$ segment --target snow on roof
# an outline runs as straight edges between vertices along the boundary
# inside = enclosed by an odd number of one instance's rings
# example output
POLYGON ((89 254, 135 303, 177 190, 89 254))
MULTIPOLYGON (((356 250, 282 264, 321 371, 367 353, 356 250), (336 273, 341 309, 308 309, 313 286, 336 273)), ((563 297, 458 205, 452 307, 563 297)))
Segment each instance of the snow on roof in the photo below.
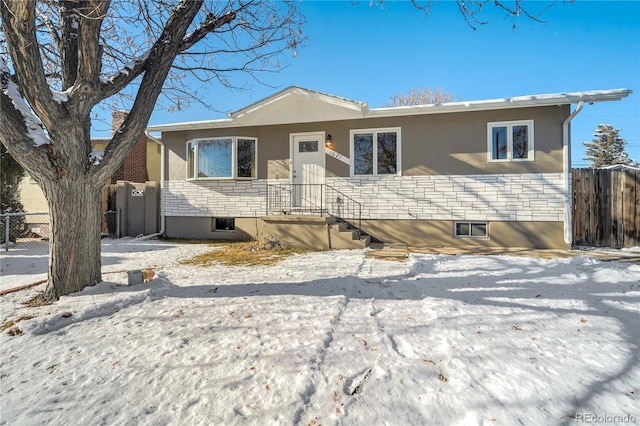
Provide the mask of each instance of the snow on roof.
POLYGON ((640 171, 640 167, 635 167, 630 165, 616 164, 617 165, 612 165, 599 167, 599 169, 622 170, 633 170, 640 171))
POLYGON ((294 86, 292 86, 230 114, 224 119, 177 123, 149 126, 147 131, 172 131, 236 127, 255 125, 274 125, 298 122, 313 122, 360 118, 393 117, 401 116, 521 108, 572 104, 580 102, 590 103, 621 100, 633 92, 629 89, 616 89, 531 95, 507 98, 395 107, 371 108, 365 103, 294 86))

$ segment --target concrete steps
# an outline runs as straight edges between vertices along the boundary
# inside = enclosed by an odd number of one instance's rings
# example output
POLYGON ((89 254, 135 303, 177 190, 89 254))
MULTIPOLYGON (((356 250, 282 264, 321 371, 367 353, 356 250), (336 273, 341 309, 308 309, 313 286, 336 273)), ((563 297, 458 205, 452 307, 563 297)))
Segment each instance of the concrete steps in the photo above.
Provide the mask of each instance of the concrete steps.
POLYGON ((262 232, 264 238, 280 241, 286 246, 313 249, 350 249, 365 248, 370 245, 371 238, 367 235, 358 236, 358 231, 348 228, 347 224, 339 222, 333 217, 322 217, 311 215, 275 215, 260 218, 264 224, 262 232))
POLYGON ((330 225, 331 229, 330 235, 331 237, 331 248, 336 249, 344 249, 365 248, 369 246, 372 238, 368 235, 362 235, 358 236, 358 231, 354 229, 349 229, 346 223, 335 223, 330 225))

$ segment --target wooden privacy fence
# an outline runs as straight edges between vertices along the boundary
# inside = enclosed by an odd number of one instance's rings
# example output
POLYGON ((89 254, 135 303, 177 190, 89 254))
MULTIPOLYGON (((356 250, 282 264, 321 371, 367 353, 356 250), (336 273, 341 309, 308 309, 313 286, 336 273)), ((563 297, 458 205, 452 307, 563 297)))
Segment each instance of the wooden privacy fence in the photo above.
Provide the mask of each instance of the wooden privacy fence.
POLYGON ((640 246, 640 196, 637 192, 640 188, 640 171, 629 169, 618 170, 604 169, 572 169, 573 214, 573 240, 575 245, 618 248, 640 246))

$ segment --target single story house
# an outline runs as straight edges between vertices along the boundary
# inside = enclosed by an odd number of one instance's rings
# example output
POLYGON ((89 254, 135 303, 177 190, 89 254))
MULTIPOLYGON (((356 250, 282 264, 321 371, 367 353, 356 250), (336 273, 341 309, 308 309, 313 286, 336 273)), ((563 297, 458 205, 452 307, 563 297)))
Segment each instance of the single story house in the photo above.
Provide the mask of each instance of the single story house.
POLYGON ((622 89, 536 95, 499 99, 369 109, 368 104, 298 87, 290 87, 230 114, 224 119, 149 126, 148 132, 160 132, 166 155, 163 159, 162 230, 167 237, 217 239, 271 238, 291 245, 321 247, 356 247, 368 244, 370 238, 381 242, 436 246, 461 245, 543 248, 567 248, 571 245, 570 122, 586 103, 622 100, 633 91, 622 89))

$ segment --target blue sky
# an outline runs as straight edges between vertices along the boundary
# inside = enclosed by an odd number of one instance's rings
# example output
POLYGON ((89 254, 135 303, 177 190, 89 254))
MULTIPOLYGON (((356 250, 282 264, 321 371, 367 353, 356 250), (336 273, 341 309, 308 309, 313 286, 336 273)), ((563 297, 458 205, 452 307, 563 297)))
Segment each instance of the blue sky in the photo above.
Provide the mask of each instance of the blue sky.
MULTIPOLYGON (((151 118, 150 124, 155 124, 223 118, 225 113, 239 109, 288 86, 295 85, 367 103, 372 107, 381 106, 394 93, 403 93, 416 86, 440 87, 466 100, 490 99, 533 94, 620 88, 631 88, 635 93, 622 101, 587 105, 573 122, 573 166, 584 166, 582 141, 592 140, 592 133, 599 123, 610 123, 621 129, 621 134, 628 142, 627 151, 636 161, 640 161, 640 1, 592 1, 578 0, 572 3, 558 2, 542 16, 548 23, 537 23, 522 17, 511 18, 488 2, 481 17, 489 23, 473 30, 466 24, 452 1, 435 2, 432 11, 427 17, 406 1, 386 1, 383 7, 370 5, 369 0, 355 1, 302 1, 301 6, 308 23, 303 27, 308 39, 296 58, 289 58, 289 66, 281 72, 263 75, 262 80, 270 86, 254 83, 248 91, 231 91, 220 86, 209 89, 217 113, 196 105, 184 111, 170 113, 158 110, 151 118)), ((547 2, 528 2, 531 11, 540 10, 547 2)), ((235 82, 241 84, 247 77, 238 76, 235 82)))

